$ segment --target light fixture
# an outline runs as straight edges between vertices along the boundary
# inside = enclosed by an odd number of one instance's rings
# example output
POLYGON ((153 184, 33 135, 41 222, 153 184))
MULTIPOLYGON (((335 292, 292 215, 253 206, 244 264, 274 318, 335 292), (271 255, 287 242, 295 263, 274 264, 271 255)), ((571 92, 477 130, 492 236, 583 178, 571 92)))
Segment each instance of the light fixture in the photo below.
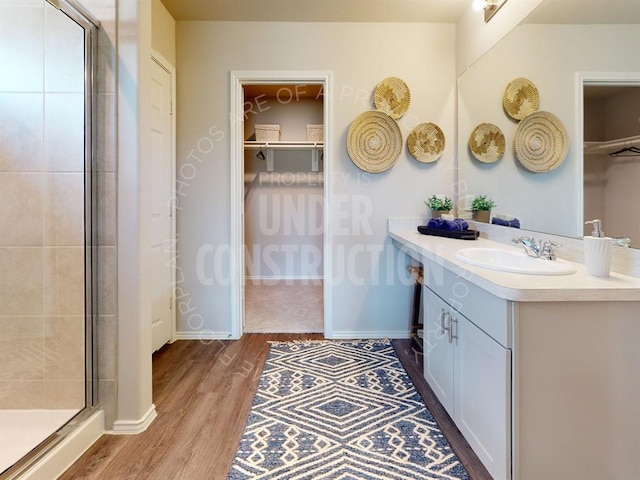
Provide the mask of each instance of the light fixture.
POLYGON ((485 23, 489 21, 492 17, 502 6, 507 0, 473 0, 472 7, 475 11, 480 11, 484 10, 484 19, 485 23))
POLYGON ((483 11, 482 10, 486 7, 488 3, 487 0, 473 0, 472 5, 473 10, 477 12, 483 11))

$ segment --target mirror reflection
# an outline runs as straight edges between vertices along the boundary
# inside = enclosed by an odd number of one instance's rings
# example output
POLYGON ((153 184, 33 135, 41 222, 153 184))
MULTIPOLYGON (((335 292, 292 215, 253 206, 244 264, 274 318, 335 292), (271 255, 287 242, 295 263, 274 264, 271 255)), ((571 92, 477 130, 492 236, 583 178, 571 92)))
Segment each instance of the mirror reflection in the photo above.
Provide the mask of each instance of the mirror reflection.
MULTIPOLYGON (((608 236, 632 238, 632 246, 640 247, 640 235, 633 224, 640 215, 629 210, 640 204, 636 195, 637 188, 615 181, 607 189, 587 183, 594 181, 593 169, 599 167, 607 182, 625 166, 624 178, 639 185, 637 157, 609 159, 595 167, 584 163, 583 158, 593 163, 593 154, 583 154, 583 140, 593 141, 588 137, 582 111, 598 115, 596 105, 605 101, 583 99, 581 73, 597 71, 601 83, 635 85, 640 89, 640 57, 636 54, 640 40, 640 2, 617 0, 607 4, 608 11, 599 19, 595 10, 599 5, 589 5, 591 16, 582 13, 563 17, 560 13, 563 0, 545 0, 532 14, 461 75, 458 80, 458 134, 459 200, 466 196, 487 195, 497 204, 491 214, 517 217, 524 229, 565 236, 578 237, 584 235, 584 218, 598 212, 608 236), (512 118, 504 111, 502 99, 506 86, 513 80, 522 77, 535 84, 539 94, 538 111, 549 112, 559 119, 566 129, 569 148, 563 162, 552 171, 541 173, 531 172, 521 164, 514 152, 514 140, 519 121, 512 118), (506 140, 505 155, 493 163, 484 163, 477 160, 469 149, 468 143, 471 132, 482 123, 494 123, 502 132, 506 140), (604 204, 606 198, 612 208, 595 210, 592 206, 604 204), (625 221, 618 221, 615 215, 609 220, 609 210, 615 210, 625 221), (599 188, 603 201, 589 196, 599 188), (610 163, 613 168, 604 170, 604 165, 610 163), (633 25, 620 22, 636 21, 633 25)), ((640 134, 640 108, 627 99, 630 108, 624 133, 598 133, 598 140, 630 137, 640 134)), ((605 123, 612 127, 616 120, 606 121, 600 118, 595 123, 605 123)), ((589 98, 594 95, 585 81, 585 90, 589 98)))
MULTIPOLYGON (((640 87, 591 85, 587 84, 584 89, 584 221, 597 218, 604 219, 606 224, 605 234, 618 239, 619 244, 640 248, 640 222, 636 221, 640 216, 640 124, 640 87)), ((586 224, 584 235, 591 235, 591 228, 586 224)))

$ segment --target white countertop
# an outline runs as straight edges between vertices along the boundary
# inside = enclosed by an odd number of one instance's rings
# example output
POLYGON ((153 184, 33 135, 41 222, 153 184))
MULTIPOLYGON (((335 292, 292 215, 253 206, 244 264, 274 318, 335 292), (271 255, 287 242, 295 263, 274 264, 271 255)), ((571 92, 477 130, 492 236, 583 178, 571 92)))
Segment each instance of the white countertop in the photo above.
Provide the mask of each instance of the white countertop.
POLYGON ((596 277, 588 274, 583 264, 573 262, 577 269, 575 274, 557 276, 535 275, 510 273, 469 265, 454 258, 454 253, 459 249, 469 247, 488 247, 523 251, 521 248, 482 238, 470 241, 447 238, 420 234, 416 231, 390 228, 389 235, 400 249, 405 249, 422 262, 429 260, 438 264, 498 297, 508 300, 526 302, 565 301, 640 301, 640 278, 613 272, 609 277, 596 277))

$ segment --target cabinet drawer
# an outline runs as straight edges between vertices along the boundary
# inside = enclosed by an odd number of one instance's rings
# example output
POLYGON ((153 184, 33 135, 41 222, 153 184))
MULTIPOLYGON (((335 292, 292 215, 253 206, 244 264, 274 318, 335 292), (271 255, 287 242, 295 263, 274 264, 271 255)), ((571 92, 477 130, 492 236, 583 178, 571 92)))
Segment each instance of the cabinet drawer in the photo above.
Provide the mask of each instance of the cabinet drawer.
POLYGON ((495 296, 489 293, 440 265, 434 262, 429 261, 424 263, 424 284, 455 309, 464 315, 472 322, 502 345, 511 349, 510 302, 495 296))

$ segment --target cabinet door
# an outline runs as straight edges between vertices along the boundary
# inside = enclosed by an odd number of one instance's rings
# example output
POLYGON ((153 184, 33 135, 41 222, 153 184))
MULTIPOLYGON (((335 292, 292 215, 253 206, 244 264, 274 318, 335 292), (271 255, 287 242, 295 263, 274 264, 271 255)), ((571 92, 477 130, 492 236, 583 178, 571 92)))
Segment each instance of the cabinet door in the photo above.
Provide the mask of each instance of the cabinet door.
POLYGON ((510 393, 511 389, 511 351, 503 347, 459 313, 453 311, 453 334, 458 337, 454 351, 455 375, 455 409, 454 421, 459 429, 495 480, 502 480, 511 478, 511 456, 510 427, 511 405, 510 393))
POLYGON ((450 320, 449 313, 451 308, 427 287, 423 287, 424 356, 424 376, 427 382, 449 414, 453 419, 453 344, 449 342, 448 328, 450 320))

